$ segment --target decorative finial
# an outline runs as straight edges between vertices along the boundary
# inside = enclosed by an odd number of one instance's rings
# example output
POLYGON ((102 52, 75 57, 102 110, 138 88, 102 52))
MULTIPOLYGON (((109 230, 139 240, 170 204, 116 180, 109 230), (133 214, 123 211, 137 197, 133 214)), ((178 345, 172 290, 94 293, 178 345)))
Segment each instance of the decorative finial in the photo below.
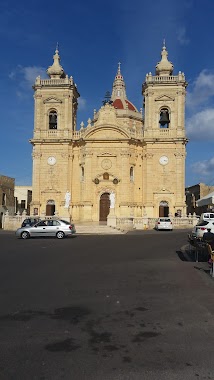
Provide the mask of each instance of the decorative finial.
POLYGON ((114 103, 113 102, 111 99, 111 95, 109 91, 107 91, 105 95, 105 100, 102 101, 103 105, 110 104, 114 103))
POLYGON ((52 65, 47 69, 47 73, 50 77, 51 79, 54 78, 65 78, 66 76, 66 75, 61 65, 60 64, 60 58, 58 48, 59 50, 59 45, 57 41, 57 43, 55 53, 53 56, 54 61, 52 65))
POLYGON ((165 37, 163 40, 163 48, 165 49, 166 48, 165 37))
POLYGON ((118 64, 118 73, 120 73, 120 69, 121 63, 120 61, 118 64))

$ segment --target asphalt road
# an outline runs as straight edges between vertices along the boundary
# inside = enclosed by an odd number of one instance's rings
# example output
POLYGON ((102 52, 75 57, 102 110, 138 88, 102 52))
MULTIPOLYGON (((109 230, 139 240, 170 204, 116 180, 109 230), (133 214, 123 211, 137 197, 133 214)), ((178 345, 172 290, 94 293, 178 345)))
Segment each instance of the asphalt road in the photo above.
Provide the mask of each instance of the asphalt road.
POLYGON ((15 238, 14 233, 0 231, 0 380, 7 380, 150 380, 181 380, 214 379, 214 280, 207 272, 208 267, 206 263, 186 261, 179 249, 187 242, 187 231, 160 232, 154 231, 145 231, 121 235, 99 236, 80 235, 75 238, 68 238, 63 240, 38 238, 25 241, 15 238))

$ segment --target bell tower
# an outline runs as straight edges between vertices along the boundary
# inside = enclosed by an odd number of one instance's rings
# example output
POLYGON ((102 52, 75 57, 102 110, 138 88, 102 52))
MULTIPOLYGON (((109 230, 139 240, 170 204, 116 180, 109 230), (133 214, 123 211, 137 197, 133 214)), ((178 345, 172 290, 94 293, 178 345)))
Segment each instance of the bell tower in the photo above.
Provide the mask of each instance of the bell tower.
POLYGON ((185 133, 185 99, 187 83, 184 74, 179 71, 178 75, 173 75, 173 65, 168 59, 168 53, 164 42, 161 54, 161 60, 156 66, 156 71, 155 76, 150 72, 146 77, 142 87, 142 93, 144 97, 145 116, 143 133, 144 137, 143 166, 143 186, 144 214, 149 217, 168 216, 173 216, 178 213, 182 215, 186 215, 185 194, 185 167, 186 147, 187 139, 185 133))
POLYGON ((58 214, 67 216, 68 210, 65 195, 72 194, 72 139, 76 129, 77 107, 77 100, 79 96, 77 89, 72 77, 68 77, 60 63, 59 51, 57 46, 53 59, 53 64, 47 69, 48 79, 42 79, 38 76, 33 87, 35 104, 34 113, 34 128, 33 137, 30 141, 33 146, 32 159, 33 157, 33 167, 32 190, 33 198, 31 204, 31 214, 43 216, 46 215, 56 215, 58 214))

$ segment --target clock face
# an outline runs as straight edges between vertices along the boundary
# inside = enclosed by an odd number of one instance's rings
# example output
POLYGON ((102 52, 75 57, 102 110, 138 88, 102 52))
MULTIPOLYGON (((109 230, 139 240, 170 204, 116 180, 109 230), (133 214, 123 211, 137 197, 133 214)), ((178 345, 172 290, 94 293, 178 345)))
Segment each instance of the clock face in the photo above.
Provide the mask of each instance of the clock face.
POLYGON ((161 156, 159 160, 159 162, 161 165, 165 165, 168 164, 169 160, 167 156, 161 156))
POLYGON ((54 165, 56 162, 56 158, 52 156, 48 158, 48 164, 50 165, 54 165))

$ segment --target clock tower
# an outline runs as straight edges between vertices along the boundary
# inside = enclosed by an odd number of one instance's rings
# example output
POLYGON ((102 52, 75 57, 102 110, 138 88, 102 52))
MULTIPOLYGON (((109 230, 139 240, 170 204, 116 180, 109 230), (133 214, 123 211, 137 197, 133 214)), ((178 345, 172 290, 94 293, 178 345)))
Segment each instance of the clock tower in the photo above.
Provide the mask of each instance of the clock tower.
POLYGON ((164 216, 179 214, 186 215, 185 194, 185 165, 186 147, 187 139, 185 135, 185 99, 187 83, 185 79, 184 73, 179 72, 178 75, 173 75, 173 65, 168 59, 168 53, 164 42, 161 54, 161 60, 156 66, 156 74, 152 76, 152 73, 147 74, 142 89, 144 100, 145 115, 143 137, 144 142, 142 184, 143 192, 144 214, 151 218, 155 215, 164 216))
POLYGON ((69 206, 65 199, 67 193, 72 194, 72 159, 73 155, 72 138, 76 130, 77 104, 77 99, 79 95, 77 88, 72 78, 65 74, 64 70, 60 63, 60 58, 58 49, 57 47, 53 57, 54 63, 47 69, 48 79, 42 79, 38 76, 33 87, 35 92, 34 97, 35 102, 34 125, 34 130, 33 137, 30 141, 33 146, 32 159, 33 157, 33 196, 31 204, 31 215, 37 214, 41 216, 46 215, 54 215, 56 210, 63 216, 68 216, 69 210, 69 206))

